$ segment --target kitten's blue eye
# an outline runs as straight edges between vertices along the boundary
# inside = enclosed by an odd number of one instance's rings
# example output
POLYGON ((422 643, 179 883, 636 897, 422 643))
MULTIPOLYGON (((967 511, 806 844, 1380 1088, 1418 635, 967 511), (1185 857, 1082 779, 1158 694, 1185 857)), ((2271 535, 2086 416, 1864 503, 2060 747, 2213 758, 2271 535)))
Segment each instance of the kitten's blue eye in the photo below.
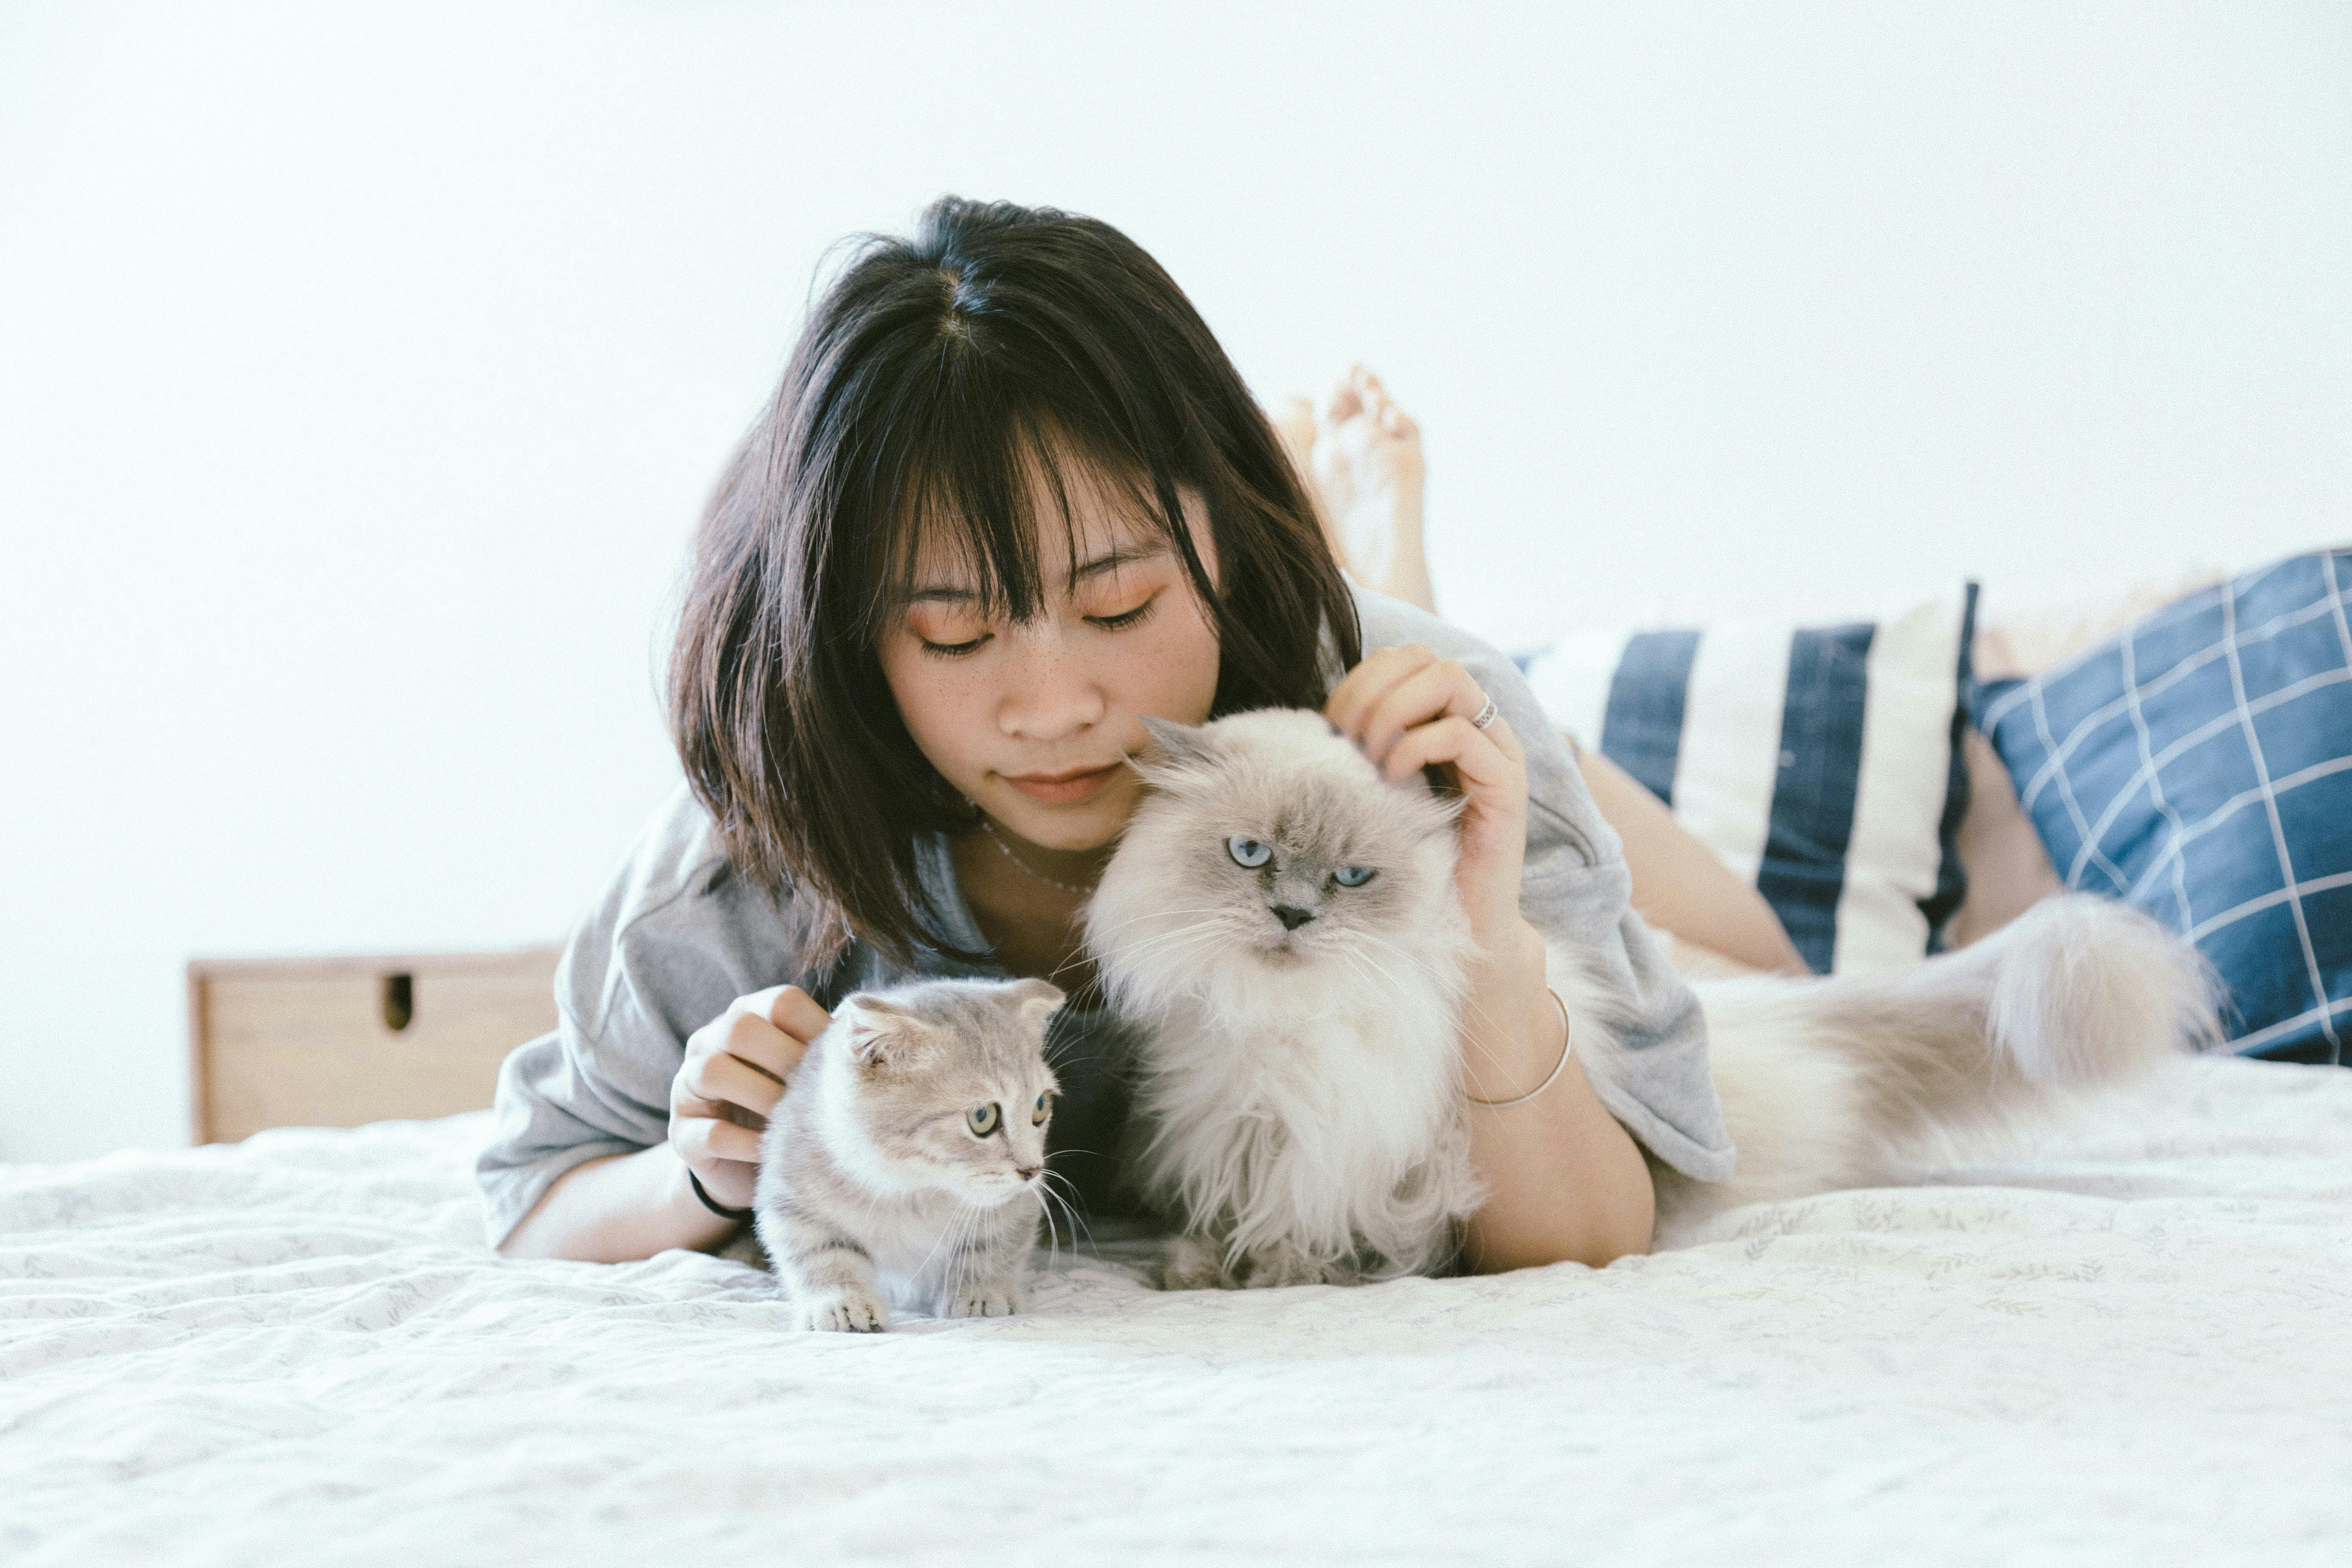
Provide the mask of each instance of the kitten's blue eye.
POLYGON ((976 1136, 986 1137, 997 1131, 1001 1121, 1001 1112, 997 1102, 989 1102, 968 1111, 967 1116, 968 1125, 976 1136))
POLYGON ((1271 859, 1272 847, 1261 842, 1237 835, 1228 838, 1226 844, 1230 855, 1237 864, 1246 868, 1261 868, 1271 859))
POLYGON ((1041 1093, 1035 1101, 1033 1112, 1033 1125, 1043 1126, 1047 1120, 1049 1113, 1049 1093, 1041 1093))
POLYGON ((1344 865, 1334 873, 1334 879, 1340 886, 1352 889, 1363 886, 1374 878, 1376 873, 1374 868, 1344 865))

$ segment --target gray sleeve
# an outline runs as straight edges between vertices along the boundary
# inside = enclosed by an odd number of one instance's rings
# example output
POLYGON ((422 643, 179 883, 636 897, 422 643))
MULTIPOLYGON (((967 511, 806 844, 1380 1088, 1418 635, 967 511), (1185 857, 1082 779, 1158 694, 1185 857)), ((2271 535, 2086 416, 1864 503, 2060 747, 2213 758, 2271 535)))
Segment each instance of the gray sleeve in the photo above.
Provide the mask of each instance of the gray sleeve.
POLYGON ((1720 1180, 1731 1173, 1733 1154, 1708 1067, 1705 1020, 1695 996, 1630 904, 1631 879, 1621 841, 1593 804, 1562 730, 1549 719, 1517 667, 1496 648, 1412 606, 1358 589, 1366 650, 1417 641, 1464 665, 1487 691, 1524 750, 1529 786, 1529 820, 1520 905, 1527 919, 1549 942, 1576 950, 1625 1004, 1612 1046, 1578 1044, 1579 1059, 1602 1104, 1661 1161, 1695 1180, 1720 1180))
POLYGON ((649 1148, 667 1136, 669 1086, 682 1062, 686 1037, 742 994, 800 977, 786 942, 787 924, 772 901, 751 893, 726 873, 705 817, 682 788, 661 810, 570 941, 555 978, 558 1027, 512 1051, 502 1066, 496 1092, 494 1131, 476 1162, 490 1245, 496 1248, 560 1177, 587 1160, 649 1148))

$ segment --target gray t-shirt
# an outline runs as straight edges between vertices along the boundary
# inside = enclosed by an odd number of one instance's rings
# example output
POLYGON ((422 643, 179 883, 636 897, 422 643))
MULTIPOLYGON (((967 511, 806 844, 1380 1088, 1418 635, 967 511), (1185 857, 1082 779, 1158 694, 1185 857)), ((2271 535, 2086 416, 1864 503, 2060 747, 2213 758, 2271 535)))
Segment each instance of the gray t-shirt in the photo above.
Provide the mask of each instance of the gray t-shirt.
MULTIPOLYGON (((783 983, 799 984, 829 1010, 845 995, 919 976, 1003 975, 999 966, 961 963, 926 948, 903 970, 859 941, 823 973, 812 973, 794 945, 790 912, 730 872, 710 819, 682 784, 636 842, 603 898, 572 934, 555 978, 559 1027, 511 1052, 499 1076, 495 1132, 478 1160, 492 1246, 501 1241, 562 1173, 593 1157, 637 1152, 666 1139, 669 1092, 688 1036, 741 995, 783 983)), ((1705 1025, 1694 997, 1629 903, 1630 879, 1618 837, 1594 807, 1559 729, 1547 718, 1515 664, 1494 648, 1412 605, 1357 588, 1365 651, 1417 641, 1465 666, 1497 704, 1525 749, 1531 795, 1521 910, 1540 932, 1587 951, 1628 1003, 1632 1020, 1610 1051, 1579 1041, 1579 1059, 1603 1104, 1662 1162, 1700 1181, 1727 1176, 1734 1158, 1706 1066, 1705 1025)), ((1098 1212, 1124 1207, 1115 1159, 1127 1107, 1121 1072, 1130 1044, 1107 1016, 1074 1002, 1056 1021, 1053 1055, 1063 1089, 1053 1126, 1056 1163, 1098 1212)), ((957 887, 945 838, 933 833, 917 843, 918 868, 958 947, 988 950, 957 887)))

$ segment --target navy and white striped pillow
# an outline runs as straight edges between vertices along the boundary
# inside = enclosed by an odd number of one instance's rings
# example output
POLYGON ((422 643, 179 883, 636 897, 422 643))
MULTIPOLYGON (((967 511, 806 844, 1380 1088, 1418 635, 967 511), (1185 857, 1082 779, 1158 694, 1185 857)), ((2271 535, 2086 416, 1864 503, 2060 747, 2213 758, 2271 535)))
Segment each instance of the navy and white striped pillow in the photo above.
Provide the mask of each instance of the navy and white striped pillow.
POLYGON ((1968 796, 1958 742, 1977 589, 1971 583, 1960 595, 1885 622, 1805 627, 1785 621, 1730 620, 1698 628, 1584 631, 1527 660, 1528 680, 1552 717, 1582 743, 1595 745, 1665 802, 1682 825, 1759 889, 1816 973, 1865 973, 1898 968, 1934 950, 1936 932, 1958 903, 1964 888, 1955 842, 1968 796))

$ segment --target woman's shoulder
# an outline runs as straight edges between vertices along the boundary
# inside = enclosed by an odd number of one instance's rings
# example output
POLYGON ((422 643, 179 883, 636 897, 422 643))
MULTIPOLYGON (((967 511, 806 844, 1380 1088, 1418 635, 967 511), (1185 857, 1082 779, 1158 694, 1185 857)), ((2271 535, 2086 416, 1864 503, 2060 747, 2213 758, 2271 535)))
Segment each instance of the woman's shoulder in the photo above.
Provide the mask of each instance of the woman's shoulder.
POLYGON ((751 886, 731 868, 715 822, 682 781, 656 808, 568 942, 557 981, 558 998, 584 1034, 600 1038, 629 1015, 683 1034, 716 1015, 736 997, 782 981, 801 981, 802 921, 790 889, 779 896, 751 886))

